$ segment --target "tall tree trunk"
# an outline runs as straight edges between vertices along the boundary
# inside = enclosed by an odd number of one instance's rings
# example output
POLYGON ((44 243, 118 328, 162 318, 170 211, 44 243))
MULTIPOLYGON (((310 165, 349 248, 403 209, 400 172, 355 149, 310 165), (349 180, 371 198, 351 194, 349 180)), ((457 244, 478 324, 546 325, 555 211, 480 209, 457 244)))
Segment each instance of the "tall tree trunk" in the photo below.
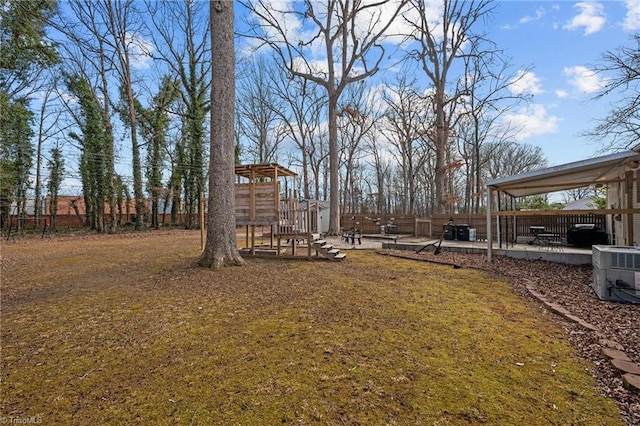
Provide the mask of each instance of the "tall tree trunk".
POLYGON ((133 186, 135 202, 136 219, 135 224, 135 230, 142 230, 144 220, 145 202, 142 179, 142 167, 140 151, 140 147, 137 138, 137 120, 135 112, 133 93, 130 82, 127 83, 127 97, 129 113, 131 135, 132 151, 132 160, 133 186))
POLYGON ((238 252, 236 244, 235 225, 234 175, 235 165, 234 126, 235 86, 235 61, 233 19, 234 19, 233 2, 219 0, 210 2, 210 17, 212 49, 216 53, 212 58, 211 121, 211 134, 209 176, 209 190, 206 246, 198 261, 198 265, 217 269, 224 266, 244 265, 244 261, 238 252))
POLYGON ((448 132, 444 109, 445 97, 445 90, 443 86, 439 84, 436 88, 435 100, 436 110, 435 153, 435 212, 440 214, 445 213, 447 205, 445 198, 445 190, 447 175, 445 168, 445 159, 447 148, 447 142, 448 132))
POLYGON ((328 110, 329 116, 329 121, 328 125, 329 129, 329 196, 330 203, 329 222, 329 226, 328 235, 339 235, 340 230, 339 189, 339 174, 338 161, 339 153, 338 149, 337 118, 337 106, 339 94, 333 90, 329 89, 329 106, 328 110))

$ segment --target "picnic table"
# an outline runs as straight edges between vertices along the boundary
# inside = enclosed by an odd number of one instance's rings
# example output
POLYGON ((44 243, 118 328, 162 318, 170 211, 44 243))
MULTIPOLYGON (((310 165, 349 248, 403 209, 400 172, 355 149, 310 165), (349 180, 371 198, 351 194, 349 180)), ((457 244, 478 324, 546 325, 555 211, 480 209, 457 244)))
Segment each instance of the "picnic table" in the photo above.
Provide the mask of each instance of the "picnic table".
POLYGON ((534 237, 528 244, 531 245, 537 244, 547 248, 556 247, 560 247, 562 240, 562 235, 558 233, 551 232, 547 232, 543 226, 530 226, 530 231, 534 237))
POLYGON ((357 238, 358 244, 361 244, 362 232, 356 228, 352 227, 347 231, 342 234, 342 238, 345 242, 349 242, 349 240, 351 240, 351 244, 355 246, 355 241, 357 238))

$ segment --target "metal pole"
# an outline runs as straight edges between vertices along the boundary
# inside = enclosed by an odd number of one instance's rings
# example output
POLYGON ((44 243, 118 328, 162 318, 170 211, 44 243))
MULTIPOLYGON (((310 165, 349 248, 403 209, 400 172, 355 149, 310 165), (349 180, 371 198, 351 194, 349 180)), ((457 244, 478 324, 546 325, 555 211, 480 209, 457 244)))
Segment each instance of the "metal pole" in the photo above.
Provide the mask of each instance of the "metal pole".
POLYGON ((487 260, 490 264, 492 261, 492 233, 491 204, 491 199, 492 191, 491 187, 487 186, 487 199, 486 208, 487 216, 486 220, 487 240, 487 260))
MULTIPOLYGON (((498 248, 502 249, 502 224, 501 217, 499 214, 496 218, 497 235, 498 239, 498 248)), ((500 212, 501 210, 501 199, 499 191, 497 194, 497 211, 500 212)))

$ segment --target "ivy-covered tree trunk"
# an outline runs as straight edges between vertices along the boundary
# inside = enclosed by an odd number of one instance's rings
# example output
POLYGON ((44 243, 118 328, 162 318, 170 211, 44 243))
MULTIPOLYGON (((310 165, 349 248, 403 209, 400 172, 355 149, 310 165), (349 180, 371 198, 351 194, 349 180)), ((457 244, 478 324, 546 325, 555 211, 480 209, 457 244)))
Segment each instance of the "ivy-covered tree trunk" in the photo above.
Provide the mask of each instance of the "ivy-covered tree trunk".
POLYGON ((178 110, 182 118, 182 138, 174 154, 175 167, 172 173, 170 189, 174 206, 171 211, 173 224, 178 220, 178 214, 184 214, 184 224, 187 229, 197 227, 200 207, 199 198, 200 194, 206 188, 205 171, 205 152, 206 116, 209 107, 208 100, 210 69, 210 36, 206 11, 207 3, 196 1, 147 2, 153 5, 149 10, 149 19, 155 29, 150 35, 158 47, 157 56, 163 61, 179 84, 177 88, 181 94, 182 107, 178 110), (172 25, 166 25, 169 19, 172 25))
POLYGON ((29 187, 29 174, 32 162, 33 147, 30 140, 33 133, 30 124, 33 114, 28 108, 28 100, 23 98, 10 102, 6 96, 0 96, 0 105, 2 112, 0 116, 0 208, 3 224, 6 224, 12 214, 17 213, 19 217, 26 215, 26 194, 29 187), (18 211, 12 211, 12 205, 15 201, 18 211))
POLYGON ((51 157, 48 163, 49 175, 48 188, 50 199, 49 211, 50 215, 50 229, 54 231, 57 227, 58 200, 59 193, 63 178, 64 172, 64 159, 61 152, 57 147, 51 150, 51 157))
POLYGON ((76 117, 77 124, 80 130, 80 134, 72 133, 68 135, 81 146, 80 171, 85 202, 87 223, 91 229, 101 232, 105 231, 105 204, 109 197, 109 166, 111 162, 108 142, 109 136, 102 119, 102 108, 95 93, 93 88, 86 79, 77 75, 65 75, 65 83, 68 90, 78 98, 78 113, 76 117))
POLYGON ((178 95, 175 82, 169 77, 164 77, 158 92, 154 97, 150 108, 145 108, 136 102, 136 108, 139 118, 141 132, 147 146, 147 166, 146 170, 147 188, 151 196, 151 226, 155 229, 159 229, 159 202, 163 192, 162 180, 165 158, 165 153, 167 145, 165 137, 170 120, 168 113, 170 105, 176 100, 178 95))
POLYGON ((199 211, 199 199, 200 193, 204 191, 204 146, 203 142, 204 136, 204 128, 205 114, 204 103, 199 97, 198 93, 199 89, 195 86, 193 90, 189 90, 189 98, 196 100, 191 102, 187 109, 186 132, 185 158, 187 161, 184 174, 184 188, 185 194, 184 198, 187 216, 186 219, 186 228, 191 229, 196 224, 199 211))
POLYGON ((210 17, 212 49, 216 53, 212 59, 212 75, 211 142, 210 147, 208 217, 206 246, 198 262, 201 266, 216 268, 245 264, 236 247, 235 222, 234 176, 235 165, 234 156, 235 151, 234 138, 235 66, 233 18, 233 3, 228 1, 210 1, 210 17))

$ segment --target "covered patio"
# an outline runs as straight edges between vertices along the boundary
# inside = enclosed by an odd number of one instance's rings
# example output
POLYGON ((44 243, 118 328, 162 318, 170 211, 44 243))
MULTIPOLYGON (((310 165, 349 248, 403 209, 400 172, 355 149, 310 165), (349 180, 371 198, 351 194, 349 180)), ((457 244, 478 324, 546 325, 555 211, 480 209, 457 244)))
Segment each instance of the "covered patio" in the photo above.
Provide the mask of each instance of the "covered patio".
MULTIPOLYGON (((502 250, 505 244, 517 245, 517 236, 506 236, 501 227, 501 221, 510 216, 515 223, 520 215, 537 215, 544 217, 570 213, 596 215, 603 215, 609 242, 616 245, 636 245, 640 240, 640 227, 638 195, 638 176, 640 168, 640 154, 637 146, 630 150, 510 176, 487 181, 487 208, 486 217, 487 235, 486 248, 487 260, 491 261, 494 250, 502 250), (561 210, 531 211, 507 210, 515 198, 585 187, 599 184, 607 189, 607 209, 600 209, 573 211, 561 210), (493 236, 492 227, 494 222, 497 230, 497 248, 493 236), (505 209, 502 209, 501 200, 505 200, 505 209), (498 208, 493 210, 495 203, 498 208)), ((569 247, 561 247, 558 251, 574 250, 569 247)), ((555 250, 546 249, 550 253, 555 250)))

